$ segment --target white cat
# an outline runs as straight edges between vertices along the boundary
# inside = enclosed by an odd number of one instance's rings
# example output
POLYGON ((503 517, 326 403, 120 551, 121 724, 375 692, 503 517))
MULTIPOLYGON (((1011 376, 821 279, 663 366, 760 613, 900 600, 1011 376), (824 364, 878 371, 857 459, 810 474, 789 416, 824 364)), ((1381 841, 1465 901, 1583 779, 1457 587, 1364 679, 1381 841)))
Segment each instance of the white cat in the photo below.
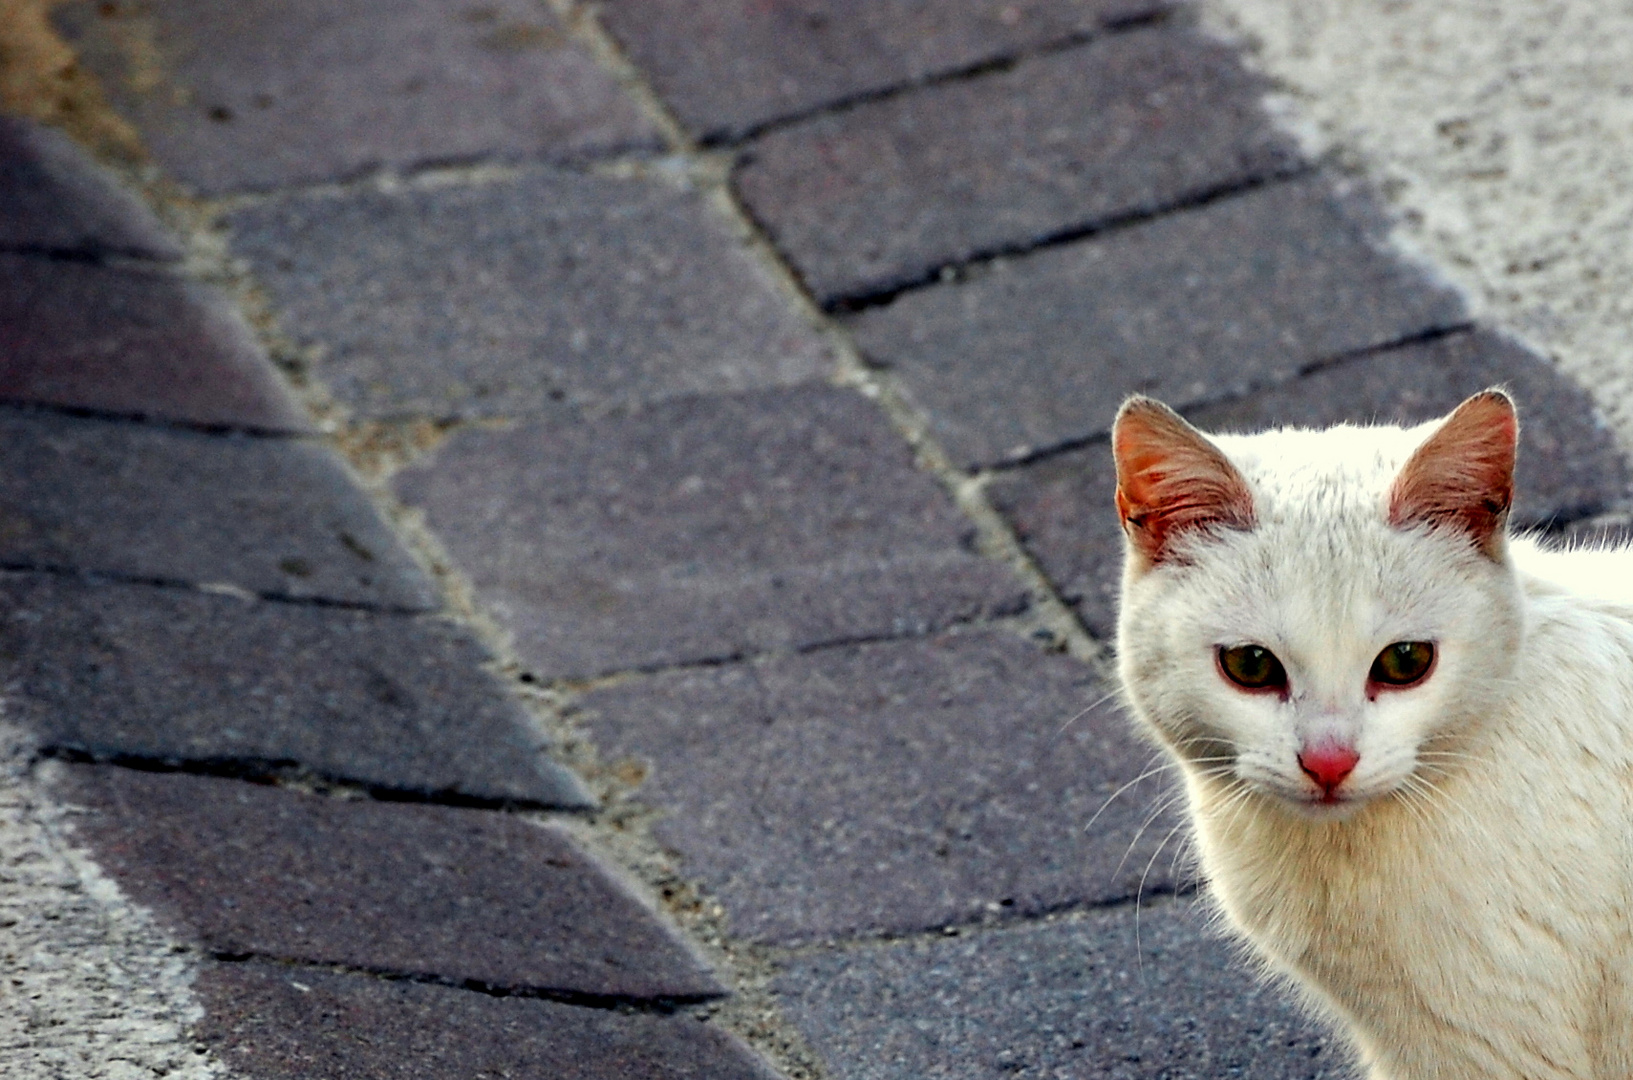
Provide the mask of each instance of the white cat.
POLYGON ((1471 397, 1445 420, 1410 429, 1354 426, 1209 438, 1151 399, 1129 400, 1112 434, 1127 549, 1119 632, 1120 676, 1133 709, 1181 765, 1201 865, 1223 914, 1265 960, 1346 1025, 1372 1080, 1524 1080, 1633 1077, 1633 550, 1550 552, 1506 534, 1518 424, 1509 398, 1494 390, 1471 397))

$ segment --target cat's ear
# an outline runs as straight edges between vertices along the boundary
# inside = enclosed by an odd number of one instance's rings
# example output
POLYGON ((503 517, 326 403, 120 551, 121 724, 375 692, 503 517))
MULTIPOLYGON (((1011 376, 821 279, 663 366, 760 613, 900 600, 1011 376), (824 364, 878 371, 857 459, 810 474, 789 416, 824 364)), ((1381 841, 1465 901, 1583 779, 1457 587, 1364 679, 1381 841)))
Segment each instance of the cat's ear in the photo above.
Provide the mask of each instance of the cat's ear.
POLYGON ((1245 479, 1214 444, 1164 404, 1148 398, 1134 396, 1123 404, 1112 429, 1112 442, 1117 474, 1116 506, 1132 546, 1151 564, 1161 563, 1169 554, 1173 538, 1186 531, 1214 526, 1250 530, 1256 521, 1251 491, 1245 479))
POLYGON ((1388 495, 1388 521, 1397 528, 1421 525, 1456 530, 1468 536, 1485 555, 1501 559, 1506 521, 1512 501, 1518 427, 1514 404, 1504 391, 1493 389, 1475 395, 1465 400, 1413 454, 1396 479, 1388 495))

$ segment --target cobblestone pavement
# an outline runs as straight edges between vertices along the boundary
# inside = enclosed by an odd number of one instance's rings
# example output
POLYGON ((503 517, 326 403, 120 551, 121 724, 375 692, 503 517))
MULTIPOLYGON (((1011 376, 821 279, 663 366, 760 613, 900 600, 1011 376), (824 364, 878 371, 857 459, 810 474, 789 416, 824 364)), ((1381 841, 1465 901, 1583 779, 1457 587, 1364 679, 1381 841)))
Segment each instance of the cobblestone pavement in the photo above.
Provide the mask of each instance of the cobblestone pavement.
POLYGON ((125 151, 95 157, 49 125, 0 120, 0 660, 6 687, 5 857, 0 1059, 15 1076, 814 1078, 1348 1076, 1343 1049, 1241 964, 1198 907, 1161 775, 1109 696, 1106 662, 1118 558, 1105 430, 1124 394, 1152 391, 1212 427, 1430 417, 1497 381, 1525 406, 1522 525, 1589 530, 1629 508, 1629 473, 1585 393, 1538 356, 1470 319, 1458 294, 1393 253, 1371 192, 1302 150, 1263 113, 1261 79, 1164 0, 641 1, 423 0, 68 0, 51 14, 107 115, 68 129, 135 132, 125 151))

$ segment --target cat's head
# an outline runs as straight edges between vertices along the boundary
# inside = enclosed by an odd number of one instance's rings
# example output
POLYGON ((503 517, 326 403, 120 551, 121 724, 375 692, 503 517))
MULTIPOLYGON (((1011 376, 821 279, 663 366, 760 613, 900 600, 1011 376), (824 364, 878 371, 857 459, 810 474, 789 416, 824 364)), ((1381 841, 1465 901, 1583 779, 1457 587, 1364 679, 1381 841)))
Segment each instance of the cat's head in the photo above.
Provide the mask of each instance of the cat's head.
POLYGON ((1465 756, 1470 736, 1502 692, 1523 637, 1523 606, 1505 542, 1518 426, 1512 402, 1498 390, 1471 397, 1446 419, 1414 428, 1342 426, 1318 431, 1288 429, 1247 436, 1206 436, 1155 400, 1135 398, 1124 404, 1112 433, 1118 480, 1116 500, 1127 540, 1118 647, 1123 687, 1138 713, 1194 773, 1251 789, 1306 817, 1340 817, 1378 798, 1421 788, 1465 756))

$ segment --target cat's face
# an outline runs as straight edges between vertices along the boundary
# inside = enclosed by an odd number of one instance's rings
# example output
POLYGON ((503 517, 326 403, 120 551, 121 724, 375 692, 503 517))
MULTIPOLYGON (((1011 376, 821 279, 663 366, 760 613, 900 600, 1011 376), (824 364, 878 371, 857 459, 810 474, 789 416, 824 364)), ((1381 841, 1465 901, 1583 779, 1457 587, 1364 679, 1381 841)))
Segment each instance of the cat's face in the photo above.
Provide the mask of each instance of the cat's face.
POLYGON ((1496 395, 1472 400, 1451 421, 1418 429, 1352 427, 1206 439, 1156 403, 1132 403, 1118 420, 1119 506, 1130 538, 1118 640, 1125 690, 1139 714, 1190 767, 1312 817, 1341 817, 1381 797, 1417 798, 1468 754, 1468 739, 1505 682, 1523 633, 1522 610, 1502 531, 1511 488, 1514 428, 1511 404, 1496 395))

